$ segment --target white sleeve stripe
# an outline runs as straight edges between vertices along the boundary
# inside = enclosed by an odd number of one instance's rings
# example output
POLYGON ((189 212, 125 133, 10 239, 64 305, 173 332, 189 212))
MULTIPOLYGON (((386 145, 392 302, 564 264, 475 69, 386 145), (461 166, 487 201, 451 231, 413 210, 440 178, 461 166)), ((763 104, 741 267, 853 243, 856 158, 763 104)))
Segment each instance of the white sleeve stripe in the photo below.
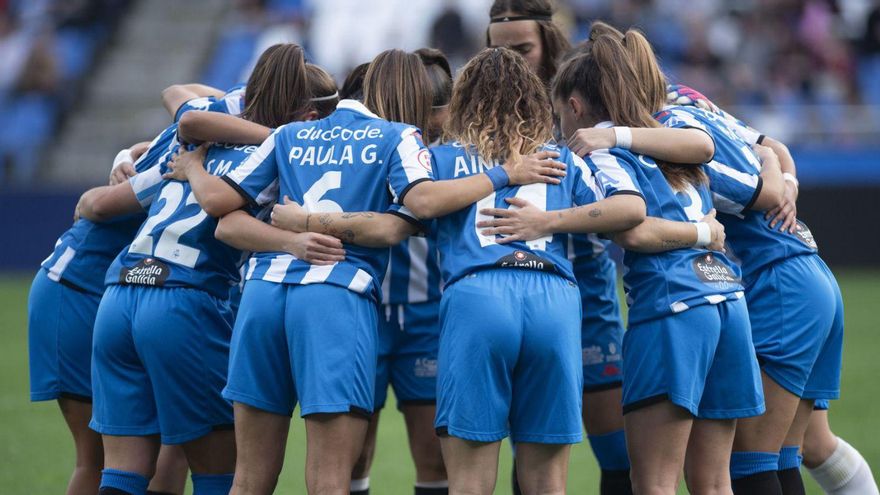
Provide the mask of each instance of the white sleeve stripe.
POLYGON ((583 159, 572 152, 571 157, 575 167, 581 170, 582 180, 587 187, 594 193, 597 201, 605 198, 604 190, 598 185, 595 177, 591 169, 587 165, 583 159))
POLYGON ((278 130, 276 130, 250 155, 246 161, 225 176, 234 182, 240 184, 248 178, 268 157, 274 153, 276 136, 278 130))
POLYGON ((147 206, 150 202, 148 201, 152 194, 144 194, 149 190, 159 184, 163 181, 161 171, 161 167, 151 167, 151 168, 141 173, 136 175, 129 180, 131 186, 138 200, 143 206, 147 206))
POLYGON ((419 155, 424 148, 420 147, 417 140, 414 135, 416 131, 415 128, 407 128, 401 135, 401 140, 396 149, 406 176, 408 184, 420 179, 430 178, 429 172, 419 163, 419 155))
POLYGON ((640 193, 632 178, 623 167, 621 167, 617 158, 605 151, 594 151, 590 157, 602 173, 603 173, 618 184, 615 188, 619 191, 626 190, 640 193))
POLYGON ((757 187, 759 176, 742 172, 720 162, 713 160, 706 165, 718 173, 728 177, 740 183, 753 189, 757 187))

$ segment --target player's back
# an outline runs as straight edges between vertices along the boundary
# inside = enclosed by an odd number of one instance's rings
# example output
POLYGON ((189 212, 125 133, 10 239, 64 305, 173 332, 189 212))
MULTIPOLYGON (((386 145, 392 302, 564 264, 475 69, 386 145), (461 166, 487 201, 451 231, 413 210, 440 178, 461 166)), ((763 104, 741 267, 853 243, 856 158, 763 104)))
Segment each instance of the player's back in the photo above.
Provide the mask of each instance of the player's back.
MULTIPOLYGON (((107 273, 106 284, 113 284, 176 287, 189 287, 203 290, 223 299, 229 297, 230 287, 238 282, 242 252, 214 238, 217 220, 207 215, 198 204, 188 182, 161 180, 161 175, 168 171, 168 159, 145 174, 134 188, 139 201, 148 208, 148 215, 133 241, 120 253, 107 273)), ((253 145, 214 144, 209 148, 204 163, 206 169, 211 175, 222 176, 238 167, 257 147, 253 145)))
MULTIPOLYGON (((598 199, 593 176, 581 159, 566 149, 548 145, 543 149, 560 152, 559 161, 567 165, 567 174, 559 185, 539 183, 522 186, 507 186, 496 191, 468 207, 438 219, 438 245, 441 255, 441 266, 444 282, 448 285, 474 271, 498 267, 510 267, 553 272, 574 281, 571 264, 568 258, 568 234, 557 234, 526 242, 517 241, 507 244, 499 244, 500 236, 483 234, 476 223, 492 218, 479 213, 486 208, 513 208, 504 200, 516 197, 527 201, 543 211, 559 210, 593 202, 598 199)), ((435 177, 439 180, 456 179, 482 173, 501 164, 487 161, 473 150, 455 142, 432 148, 435 177)))
POLYGON ((743 278, 748 282, 751 276, 766 266, 793 256, 817 253, 817 247, 812 235, 804 223, 798 221, 796 233, 782 232, 769 226, 772 221, 764 218, 764 212, 750 209, 762 190, 761 163, 751 147, 723 116, 694 107, 672 107, 658 114, 658 120, 665 125, 673 126, 676 119, 688 125, 701 128, 712 136, 715 143, 715 157, 703 167, 709 179, 714 204, 719 213, 718 219, 725 225, 727 242, 742 265, 743 278))
MULTIPOLYGON (((722 254, 698 248, 684 248, 659 253, 649 254, 626 250, 624 257, 625 272, 624 280, 630 312, 629 317, 630 323, 648 320, 684 310, 692 306, 741 297, 740 273, 738 267, 722 254)), ((652 158, 617 148, 600 151, 599 156, 605 158, 586 157, 587 164, 597 171, 598 181, 613 182, 631 180, 637 184, 646 201, 647 216, 682 222, 698 222, 713 208, 707 185, 688 185, 681 191, 673 190, 659 166, 652 158), (615 157, 617 167, 609 173, 608 153, 615 157), (619 176, 619 170, 625 171, 629 177, 619 176)))
MULTIPOLYGON (((321 221, 320 212, 386 211, 392 203, 399 202, 412 186, 423 180, 430 180, 430 155, 415 127, 383 120, 354 100, 343 100, 333 114, 322 120, 290 123, 278 129, 261 147, 250 162, 226 179, 256 203, 263 203, 267 196, 262 192, 273 180, 278 179, 279 197, 288 196, 313 214, 314 221, 321 221)), ((388 259, 388 249, 367 248, 346 243, 346 260, 330 266, 314 266, 291 255, 280 253, 257 253, 250 262, 247 278, 294 284, 329 283, 378 298, 388 259)))

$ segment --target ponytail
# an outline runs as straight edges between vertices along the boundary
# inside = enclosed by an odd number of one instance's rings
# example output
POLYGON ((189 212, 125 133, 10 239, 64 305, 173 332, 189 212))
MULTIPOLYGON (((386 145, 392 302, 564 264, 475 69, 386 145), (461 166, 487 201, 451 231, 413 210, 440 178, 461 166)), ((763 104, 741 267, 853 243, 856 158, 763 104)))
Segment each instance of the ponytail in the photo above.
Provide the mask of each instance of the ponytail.
POLYGON ((638 79, 646 97, 646 106, 652 114, 661 110, 666 104, 666 94, 667 80, 660 67, 651 45, 645 36, 638 30, 630 29, 625 33, 623 42, 631 58, 638 79))
MULTIPOLYGON (((658 128, 662 126, 652 117, 653 112, 647 105, 648 100, 628 51, 621 38, 608 34, 601 34, 591 38, 576 55, 564 63, 553 82, 553 94, 556 99, 568 99, 576 90, 583 97, 594 117, 601 120, 610 120, 616 125, 645 128, 658 128)), ((679 165, 657 162, 672 188, 680 191, 689 183, 696 185, 707 181, 701 167, 679 165)))
POLYGON ((418 55, 396 49, 383 51, 372 61, 364 77, 363 89, 364 95, 364 104, 383 119, 410 124, 424 131, 428 126, 432 100, 431 83, 426 69, 418 55))
POLYGON ((304 55, 301 47, 293 43, 274 45, 265 50, 258 60, 252 73, 247 82, 245 93, 246 105, 242 113, 242 118, 265 126, 274 128, 301 118, 308 109, 310 95, 307 82, 304 55))

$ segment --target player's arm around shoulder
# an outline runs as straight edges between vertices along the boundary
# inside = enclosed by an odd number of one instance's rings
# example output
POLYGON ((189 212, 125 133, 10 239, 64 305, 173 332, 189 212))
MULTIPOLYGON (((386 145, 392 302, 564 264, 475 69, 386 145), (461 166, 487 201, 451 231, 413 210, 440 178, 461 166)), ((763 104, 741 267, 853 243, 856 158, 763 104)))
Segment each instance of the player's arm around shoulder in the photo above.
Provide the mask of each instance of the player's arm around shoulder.
POLYGON ((143 208, 136 195, 130 182, 126 181, 112 186, 101 186, 86 191, 79 199, 74 216, 75 221, 81 218, 96 222, 106 222, 118 217, 142 211, 143 208))

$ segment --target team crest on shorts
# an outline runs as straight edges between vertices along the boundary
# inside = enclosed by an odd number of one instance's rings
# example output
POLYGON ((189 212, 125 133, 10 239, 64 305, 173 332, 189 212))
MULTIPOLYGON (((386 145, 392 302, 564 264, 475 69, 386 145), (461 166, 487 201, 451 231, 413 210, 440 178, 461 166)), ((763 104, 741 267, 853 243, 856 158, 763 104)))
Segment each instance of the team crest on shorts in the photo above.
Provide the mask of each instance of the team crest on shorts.
POLYGON ((499 267, 510 268, 522 268, 543 271, 556 272, 556 267, 554 263, 548 260, 528 252, 518 250, 513 253, 505 256, 497 260, 495 265, 499 267))
POLYGON ((142 260, 133 267, 124 267, 120 270, 119 283, 126 285, 134 285, 163 286, 170 274, 170 270, 167 264, 153 257, 147 257, 142 260))
POLYGON ((698 279, 707 284, 717 288, 727 288, 732 285, 739 283, 739 279, 731 269, 723 263, 718 262, 713 253, 709 252, 699 256, 693 260, 693 269, 698 279))
POLYGON ((812 249, 818 249, 818 246, 813 235, 807 225, 798 219, 795 228, 795 236, 802 242, 812 249))

